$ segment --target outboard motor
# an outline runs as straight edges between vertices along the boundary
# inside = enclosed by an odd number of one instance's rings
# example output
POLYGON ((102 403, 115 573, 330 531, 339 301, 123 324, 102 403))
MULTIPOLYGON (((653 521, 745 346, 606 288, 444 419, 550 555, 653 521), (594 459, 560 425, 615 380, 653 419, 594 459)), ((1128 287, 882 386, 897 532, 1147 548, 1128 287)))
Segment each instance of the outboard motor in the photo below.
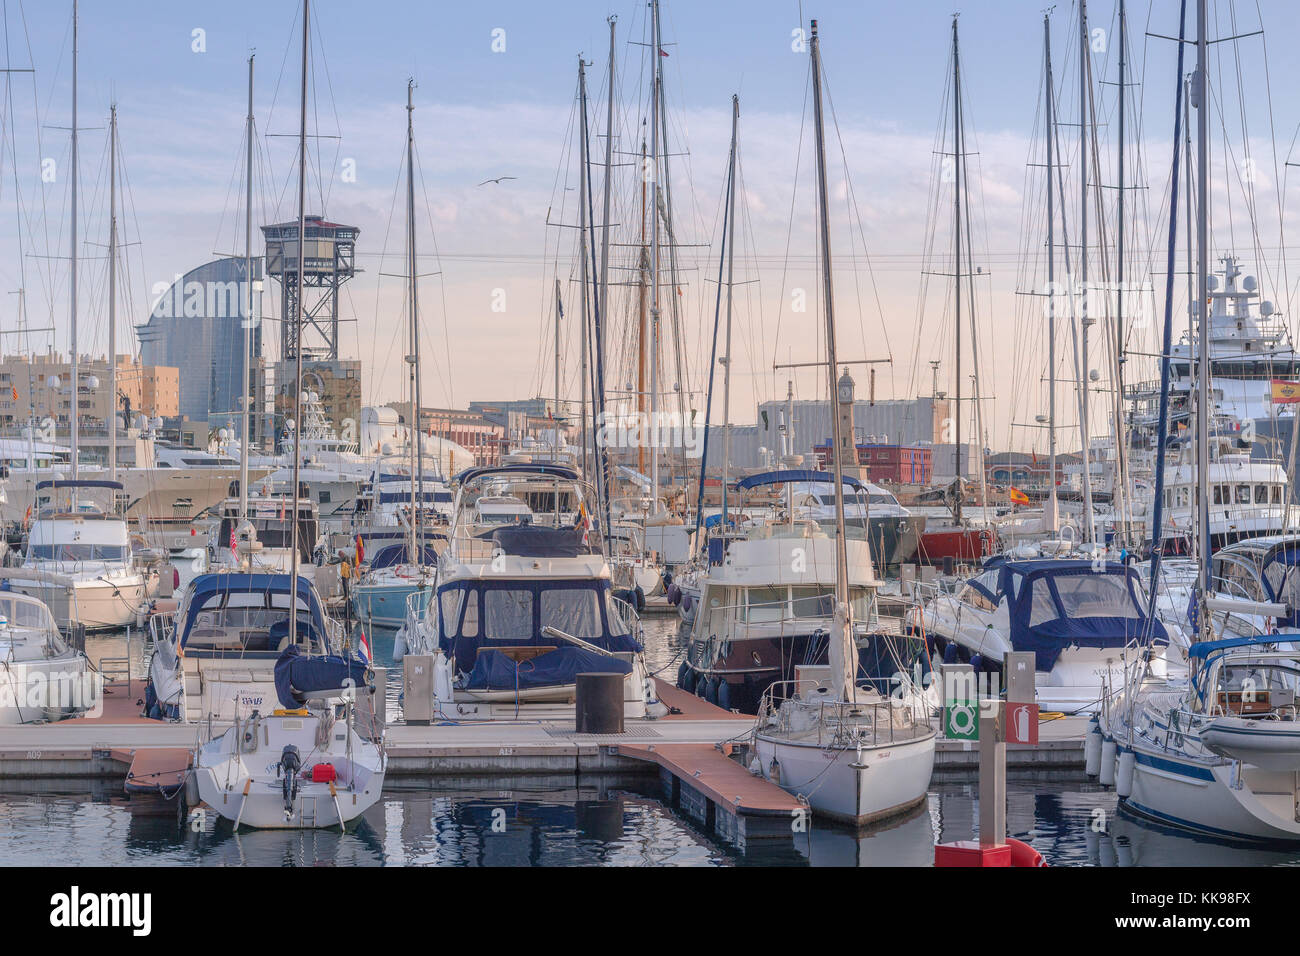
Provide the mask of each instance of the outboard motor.
POLYGON ((301 761, 299 749, 296 745, 289 744, 283 749, 279 766, 282 776, 282 790, 284 798, 284 809, 286 821, 292 817, 293 809, 298 789, 298 776, 301 770, 301 761))

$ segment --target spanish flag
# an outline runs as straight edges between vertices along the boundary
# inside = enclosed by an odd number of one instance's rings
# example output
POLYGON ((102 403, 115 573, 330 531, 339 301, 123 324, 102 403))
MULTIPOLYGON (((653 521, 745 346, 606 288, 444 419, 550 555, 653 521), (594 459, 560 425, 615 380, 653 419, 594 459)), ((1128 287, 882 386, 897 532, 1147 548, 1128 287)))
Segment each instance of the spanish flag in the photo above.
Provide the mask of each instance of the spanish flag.
POLYGON ((1283 380, 1271 380, 1271 396, 1273 404, 1292 404, 1300 402, 1300 382, 1283 380))
POLYGON ((1030 503, 1028 496, 1018 489, 1013 486, 1009 487, 1009 495, 1011 503, 1026 505, 1030 503))
POLYGON ((365 552, 361 535, 358 533, 355 538, 356 551, 355 558, 355 565, 360 566, 364 560, 365 552))

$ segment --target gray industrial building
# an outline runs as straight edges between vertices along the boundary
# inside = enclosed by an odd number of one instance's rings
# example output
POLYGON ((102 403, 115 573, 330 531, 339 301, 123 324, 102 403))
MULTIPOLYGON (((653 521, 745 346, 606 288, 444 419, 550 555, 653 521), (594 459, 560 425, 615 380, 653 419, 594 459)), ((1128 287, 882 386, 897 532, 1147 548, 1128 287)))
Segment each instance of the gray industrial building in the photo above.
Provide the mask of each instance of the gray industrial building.
MULTIPOLYGON (((813 447, 829 443, 832 426, 832 404, 824 400, 765 401, 758 406, 756 424, 732 426, 732 466, 738 470, 777 466, 783 454, 803 455, 807 464, 816 468, 813 447), (788 412, 792 412, 788 444, 785 440, 788 412)), ((952 403, 946 398, 919 397, 902 400, 854 401, 854 443, 862 444, 928 445, 932 447, 934 480, 939 483, 956 475, 956 447, 945 433, 952 403)), ((723 440, 721 427, 715 425, 710 431, 710 459, 719 462, 723 440)), ((962 470, 968 476, 975 470, 976 447, 963 441, 962 470)))
MULTIPOLYGON (((179 413, 193 422, 221 424, 238 416, 245 358, 242 310, 247 294, 244 258, 227 257, 211 261, 179 277, 155 302, 147 322, 136 327, 141 347, 141 362, 146 365, 171 366, 179 369, 179 413)), ((250 375, 256 395, 264 376, 259 365, 262 352, 261 328, 252 329, 253 368, 250 375)), ((261 279, 261 259, 253 259, 253 280, 261 279)), ((254 316, 261 315, 260 303, 254 303, 254 316)))

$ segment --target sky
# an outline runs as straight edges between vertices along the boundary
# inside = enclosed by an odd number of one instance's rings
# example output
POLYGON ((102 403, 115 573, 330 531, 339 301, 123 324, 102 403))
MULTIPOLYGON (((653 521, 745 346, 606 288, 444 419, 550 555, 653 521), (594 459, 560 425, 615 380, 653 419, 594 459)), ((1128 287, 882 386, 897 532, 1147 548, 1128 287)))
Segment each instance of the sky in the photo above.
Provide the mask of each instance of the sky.
MULTIPOLYGON (((952 14, 958 12, 976 322, 964 328, 963 378, 977 361, 985 438, 996 448, 1042 447, 1040 433, 1020 427, 1046 406, 1046 325, 1033 292, 1044 283, 1043 2, 663 2, 662 41, 677 275, 663 280, 665 323, 677 299, 681 359, 665 344, 661 388, 703 408, 718 291, 721 220, 733 93, 741 98, 730 418, 753 422, 756 402, 783 396, 789 379, 798 397, 825 395, 824 371, 773 371, 774 362, 814 362, 825 355, 818 285, 808 57, 796 31, 818 18, 829 100, 827 141, 838 349, 841 359, 890 359, 876 368, 876 398, 930 395, 935 360, 940 391, 954 388, 950 183, 940 162, 950 143, 952 14)), ((447 405, 554 394, 555 280, 561 280, 561 395, 578 397, 577 65, 587 60, 596 216, 600 216, 610 16, 617 15, 615 154, 607 387, 614 393, 635 388, 636 295, 628 285, 640 218, 635 159, 648 91, 647 5, 637 2, 319 2, 313 8, 308 211, 360 227, 359 274, 345 289, 340 357, 361 359, 366 402, 401 400, 406 328, 404 296, 406 81, 414 79, 420 310, 425 403, 447 405)), ((167 3, 161 0, 83 0, 79 22, 81 350, 106 352, 106 114, 117 103, 124 186, 119 352, 135 348, 130 328, 146 319, 153 289, 218 254, 241 254, 247 57, 255 51, 255 224, 295 218, 301 4, 290 2, 167 3)), ((67 348, 72 3, 1 0, 7 67, 36 72, 6 74, 0 176, 0 331, 18 328, 19 288, 26 288, 27 326, 55 331, 4 336, 4 350, 67 348)), ((1211 65, 1214 252, 1239 251, 1285 314, 1293 294, 1294 181, 1285 180, 1300 112, 1294 61, 1264 53, 1295 46, 1298 13, 1282 0, 1229 3, 1210 3, 1214 36, 1267 32, 1215 46, 1211 65)), ((1128 272, 1163 289, 1177 45, 1149 34, 1177 33, 1176 2, 1129 2, 1128 272)), ((1114 249, 1118 168, 1116 2, 1088 4, 1100 174, 1089 175, 1109 246, 1092 250, 1094 278, 1114 249)), ((1050 13, 1067 231, 1078 231, 1078 7, 1062 2, 1050 13)), ((1057 349, 1058 401, 1073 409, 1071 354, 1057 349)), ((1151 352, 1157 323, 1134 322, 1127 347, 1151 352)), ((1086 362, 1110 382, 1104 336, 1095 333, 1086 362)), ((863 395, 868 372, 854 368, 863 395)))

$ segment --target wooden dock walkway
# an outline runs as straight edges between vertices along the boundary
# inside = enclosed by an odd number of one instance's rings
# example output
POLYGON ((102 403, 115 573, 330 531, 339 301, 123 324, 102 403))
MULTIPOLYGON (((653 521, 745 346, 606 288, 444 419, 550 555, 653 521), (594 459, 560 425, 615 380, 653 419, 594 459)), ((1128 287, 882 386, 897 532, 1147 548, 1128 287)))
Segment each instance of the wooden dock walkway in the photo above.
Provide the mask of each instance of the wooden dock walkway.
POLYGON ((807 807, 780 787, 752 773, 730 756, 731 745, 685 744, 628 744, 617 746, 618 754, 654 763, 658 768, 665 803, 728 843, 743 850, 749 841, 764 839, 790 839, 797 823, 807 821, 807 807))

